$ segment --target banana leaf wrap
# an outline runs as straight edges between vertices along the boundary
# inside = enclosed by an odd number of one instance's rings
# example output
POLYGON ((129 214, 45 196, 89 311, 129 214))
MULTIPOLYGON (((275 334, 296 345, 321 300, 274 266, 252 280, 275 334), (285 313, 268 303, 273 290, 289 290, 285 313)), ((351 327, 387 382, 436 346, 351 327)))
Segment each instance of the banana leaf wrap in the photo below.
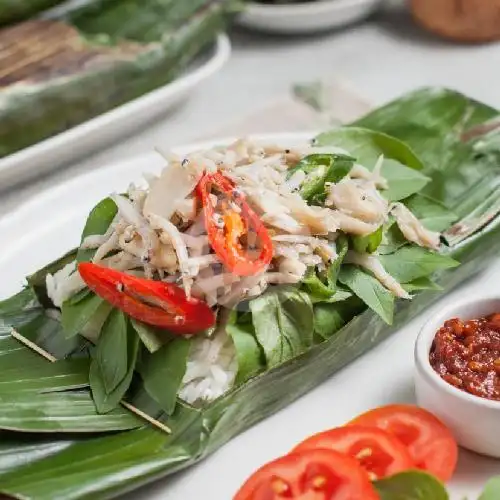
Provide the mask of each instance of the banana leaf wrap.
POLYGON ((198 0, 186 2, 172 2, 168 0, 142 2, 130 1, 106 3, 100 7, 66 14, 62 19, 32 20, 0 31, 0 40, 5 39, 5 51, 0 50, 0 59, 8 69, 0 75, 0 158, 6 156, 66 130, 149 92, 173 80, 199 54, 213 42, 217 34, 224 29, 229 13, 233 11, 233 0, 198 0), (19 40, 33 38, 27 58, 24 46, 18 44, 19 40), (15 55, 16 63, 9 62, 15 55))
MULTIPOLYGON (((440 272, 434 278, 443 289, 416 293, 412 301, 397 301, 393 325, 389 326, 370 310, 365 310, 328 339, 304 353, 257 376, 201 409, 196 409, 179 401, 172 416, 167 417, 159 406, 138 385, 130 399, 136 406, 171 426, 173 434, 167 435, 138 421, 125 422, 129 430, 110 434, 102 430, 98 433, 76 432, 71 426, 58 432, 44 429, 44 418, 34 416, 39 429, 36 433, 4 431, 0 443, 0 491, 18 498, 47 499, 110 498, 182 469, 207 456, 240 432, 284 407, 316 386, 344 366, 385 339, 440 296, 486 266, 497 254, 495 244, 500 236, 499 206, 492 203, 476 203, 475 208, 466 212, 456 203, 462 195, 483 201, 495 196, 500 185, 500 144, 495 122, 497 111, 454 92, 438 89, 423 89, 402 98, 368 115, 356 124, 396 135, 411 144, 415 152, 426 160, 425 172, 434 180, 426 188, 437 199, 458 209, 459 219, 444 235, 450 242, 446 252, 462 264, 457 268, 440 272), (489 179, 488 183, 481 182, 484 175, 489 179)), ((77 387, 83 399, 88 392, 80 373, 79 354, 85 354, 86 342, 77 336, 67 341, 62 335, 59 322, 46 316, 44 311, 43 276, 71 259, 73 255, 69 254, 32 277, 28 289, 0 304, 0 357, 19 370, 19 375, 7 372, 4 378, 12 383, 19 399, 25 389, 31 400, 39 397, 33 386, 35 376, 22 375, 22 358, 26 364, 33 362, 36 355, 10 338, 10 325, 60 359, 72 355, 65 366, 57 365, 51 369, 60 370, 59 392, 50 392, 52 398, 67 397, 63 388, 77 387)), ((53 391, 55 382, 49 377, 47 383, 53 391)), ((104 430, 110 422, 98 421, 104 430)), ((0 392, 0 402, 9 396, 0 392)), ((123 412, 118 412, 113 418, 123 418, 123 412)), ((45 408, 50 416, 50 401, 45 408)), ((321 140, 328 141, 328 133, 321 140)))

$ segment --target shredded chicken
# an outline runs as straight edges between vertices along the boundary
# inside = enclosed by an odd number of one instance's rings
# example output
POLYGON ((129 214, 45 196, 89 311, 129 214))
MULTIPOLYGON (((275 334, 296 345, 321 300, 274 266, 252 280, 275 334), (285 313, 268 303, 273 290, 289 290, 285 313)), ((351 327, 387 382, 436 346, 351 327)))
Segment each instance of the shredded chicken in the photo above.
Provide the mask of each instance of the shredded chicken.
MULTIPOLYGON (((169 163, 159 176, 147 176, 147 187, 130 185, 126 196, 115 194, 111 196, 117 207, 117 213, 105 234, 86 236, 80 248, 95 251, 93 262, 129 273, 180 285, 187 294, 202 298, 211 306, 233 307, 241 301, 262 294, 270 285, 299 283, 310 267, 323 272, 337 257, 335 241, 340 234, 366 235, 374 232, 387 220, 389 213, 393 215, 406 238, 413 243, 437 249, 440 235, 427 230, 401 202, 390 206, 379 191, 389 187, 381 172, 384 158, 380 157, 372 171, 356 163, 347 176, 339 182, 325 185, 327 196, 325 206, 311 206, 299 195, 299 189, 321 172, 306 173, 298 169, 291 177, 288 170, 309 154, 350 154, 340 148, 307 146, 287 149, 275 145, 267 146, 241 139, 227 147, 218 147, 205 151, 196 151, 184 156, 166 155, 169 163), (255 276, 236 276, 224 265, 224 259, 211 247, 203 212, 196 200, 195 188, 204 172, 210 172, 219 170, 232 181, 269 232, 273 243, 273 257, 266 270, 255 276)), ((56 306, 85 286, 74 266, 46 278, 56 306)), ((346 260, 369 270, 386 288, 399 297, 409 297, 400 284, 387 273, 375 255, 361 255, 350 252, 346 260)), ((255 231, 248 231, 243 240, 250 249, 254 246, 255 231)), ((220 206, 220 195, 213 191, 209 196, 214 207, 220 206)), ((228 209, 241 213, 238 203, 231 203, 228 209)))
POLYGON ((364 268, 372 273, 380 282, 383 285, 396 296, 405 299, 409 299, 412 297, 402 287, 400 283, 391 276, 385 269, 377 256, 372 254, 359 254, 350 250, 346 256, 344 261, 347 263, 354 264, 364 268))
POLYGON ((339 211, 332 211, 332 217, 338 224, 339 229, 343 232, 348 234, 361 235, 367 235, 372 233, 380 227, 381 223, 368 223, 356 218, 339 211))
POLYGON ((179 161, 170 162, 164 170, 159 178, 153 182, 150 186, 149 192, 145 200, 143 212, 145 217, 154 214, 169 220, 175 211, 180 200, 183 200, 191 194, 195 188, 205 168, 204 162, 193 160, 195 159, 186 158, 179 161))
POLYGON ((391 213, 394 217, 399 228, 407 240, 423 247, 426 247, 437 250, 440 245, 440 234, 426 229, 423 225, 407 207, 401 203, 394 203, 391 209, 391 213))
POLYGON ((388 189, 388 183, 386 179, 381 175, 381 168, 383 164, 384 157, 381 155, 376 164, 373 171, 368 170, 367 168, 359 164, 355 164, 352 168, 349 173, 349 177, 356 179, 361 179, 373 182, 376 187, 380 189, 388 189))
POLYGON ((338 183, 331 185, 326 204, 334 207, 343 213, 349 216, 354 217, 368 224, 381 224, 386 220, 388 213, 388 203, 375 188, 372 182, 361 181, 349 178, 345 178, 338 183))

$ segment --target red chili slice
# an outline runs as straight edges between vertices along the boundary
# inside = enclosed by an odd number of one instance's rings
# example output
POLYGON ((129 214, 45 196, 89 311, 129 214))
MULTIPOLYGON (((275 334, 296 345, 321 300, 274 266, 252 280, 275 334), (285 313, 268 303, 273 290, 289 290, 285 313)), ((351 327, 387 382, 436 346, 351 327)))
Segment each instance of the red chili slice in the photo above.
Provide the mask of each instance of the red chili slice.
POLYGON ((92 263, 80 263, 78 267, 80 275, 90 289, 99 296, 131 317, 150 325, 166 329, 176 334, 194 334, 215 325, 215 315, 209 306, 204 302, 195 298, 188 298, 183 290, 177 286, 169 283, 140 278, 92 263))
POLYGON ((214 173, 206 173, 200 181, 197 187, 197 192, 203 206, 205 223, 211 247, 227 268, 235 274, 242 276, 251 276, 264 271, 271 261, 273 254, 273 248, 270 236, 260 218, 251 208, 246 201, 244 194, 237 189, 232 181, 218 171, 214 173), (215 206, 211 198, 211 194, 217 194, 215 206))

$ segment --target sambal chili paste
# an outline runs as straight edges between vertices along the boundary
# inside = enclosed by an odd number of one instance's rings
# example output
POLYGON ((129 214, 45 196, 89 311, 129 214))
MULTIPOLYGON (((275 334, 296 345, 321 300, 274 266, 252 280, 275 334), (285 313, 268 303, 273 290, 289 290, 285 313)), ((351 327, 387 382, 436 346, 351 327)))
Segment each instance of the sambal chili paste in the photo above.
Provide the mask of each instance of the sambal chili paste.
POLYGON ((487 317, 465 321, 454 319, 449 320, 438 330, 434 339, 429 358, 432 368, 447 382, 464 391, 477 396, 493 400, 500 400, 500 314, 494 314, 487 317))

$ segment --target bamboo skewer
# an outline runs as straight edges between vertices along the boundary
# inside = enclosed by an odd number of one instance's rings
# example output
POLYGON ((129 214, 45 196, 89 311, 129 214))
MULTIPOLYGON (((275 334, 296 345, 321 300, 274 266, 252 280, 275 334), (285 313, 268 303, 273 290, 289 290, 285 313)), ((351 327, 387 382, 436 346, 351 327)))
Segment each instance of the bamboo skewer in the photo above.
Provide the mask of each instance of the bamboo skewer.
MULTIPOLYGON (((124 400, 119 403, 125 408, 144 420, 166 433, 171 435, 172 430, 166 425, 124 400)), ((11 336, 20 342, 24 345, 51 362, 58 362, 57 358, 33 342, 22 335, 12 327, 11 332, 11 336)))
POLYGON ((31 349, 46 359, 51 362, 55 362, 58 360, 54 356, 43 349, 22 335, 14 329, 12 329, 11 332, 12 337, 24 344, 27 347, 31 349))

